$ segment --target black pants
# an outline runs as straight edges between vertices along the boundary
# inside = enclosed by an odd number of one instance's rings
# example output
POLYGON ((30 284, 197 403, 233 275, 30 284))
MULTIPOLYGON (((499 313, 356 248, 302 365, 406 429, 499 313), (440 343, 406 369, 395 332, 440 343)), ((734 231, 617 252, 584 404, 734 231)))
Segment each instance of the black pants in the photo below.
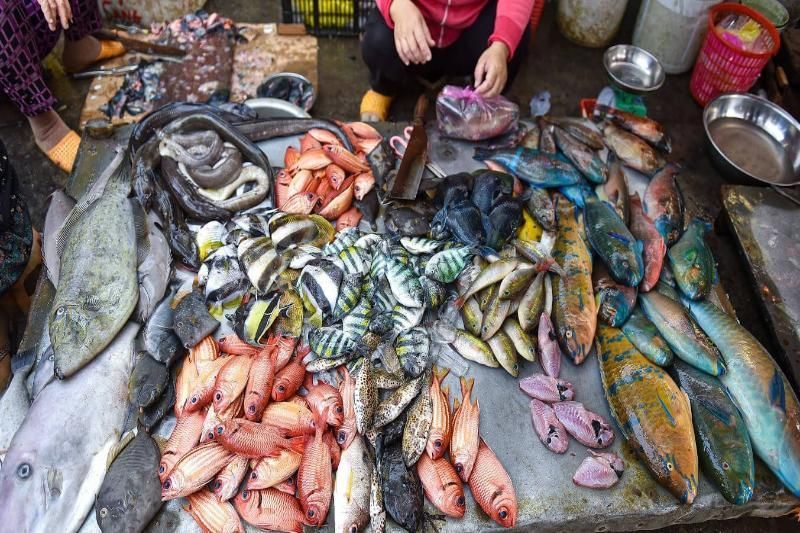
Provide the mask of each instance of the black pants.
MULTIPOLYGON (((373 90, 385 95, 394 95, 417 77, 421 77, 429 81, 435 81, 443 76, 464 77, 471 76, 480 57, 488 46, 488 39, 493 32, 497 6, 497 1, 490 1, 481 12, 473 25, 463 31, 457 40, 446 48, 431 47, 432 59, 423 65, 404 65, 399 56, 395 46, 393 30, 388 27, 377 8, 372 11, 367 22, 361 46, 363 59, 370 71, 370 85, 373 90)), ((504 91, 510 87, 524 59, 530 39, 530 30, 527 26, 517 49, 508 66, 508 77, 504 91)))

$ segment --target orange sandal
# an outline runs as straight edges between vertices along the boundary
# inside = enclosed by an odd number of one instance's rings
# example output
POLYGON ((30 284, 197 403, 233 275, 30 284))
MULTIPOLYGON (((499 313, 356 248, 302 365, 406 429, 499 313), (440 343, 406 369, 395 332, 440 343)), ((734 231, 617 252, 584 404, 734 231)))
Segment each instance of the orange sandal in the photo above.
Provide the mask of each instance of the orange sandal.
POLYGON ((98 61, 123 55, 126 51, 125 45, 117 41, 107 40, 99 40, 100 46, 100 51, 96 60, 98 61))
POLYGON ((389 111, 394 97, 388 96, 369 89, 364 95, 361 102, 360 110, 361 120, 365 122, 370 122, 385 121, 388 117, 389 111))
POLYGON ((77 154, 81 140, 80 136, 75 132, 71 130, 52 148, 46 152, 46 156, 56 165, 62 170, 68 173, 71 173, 77 154))

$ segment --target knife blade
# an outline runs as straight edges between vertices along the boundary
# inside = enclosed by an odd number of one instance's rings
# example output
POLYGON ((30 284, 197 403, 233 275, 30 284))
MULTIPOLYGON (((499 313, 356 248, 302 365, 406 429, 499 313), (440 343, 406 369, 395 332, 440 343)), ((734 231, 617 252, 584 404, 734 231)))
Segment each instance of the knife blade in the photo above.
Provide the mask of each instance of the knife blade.
POLYGON ((424 124, 424 118, 428 103, 427 95, 421 94, 417 101, 414 113, 413 127, 400 166, 390 189, 389 197, 395 199, 412 200, 416 198, 421 180, 427 164, 428 139, 424 124))
POLYGON ((153 43, 129 37, 116 30, 110 30, 102 29, 94 33, 97 38, 117 41, 124 45, 129 50, 150 54, 173 56, 182 57, 186 55, 186 51, 178 47, 153 43))

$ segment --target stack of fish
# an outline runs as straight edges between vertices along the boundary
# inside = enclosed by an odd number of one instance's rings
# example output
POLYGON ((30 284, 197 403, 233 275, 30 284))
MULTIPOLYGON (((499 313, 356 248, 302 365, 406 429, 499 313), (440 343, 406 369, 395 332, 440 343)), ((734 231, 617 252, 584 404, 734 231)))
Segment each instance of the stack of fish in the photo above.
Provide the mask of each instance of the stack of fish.
MULTIPOLYGON (((551 275, 532 269, 521 275, 514 251, 501 251, 503 258, 486 266, 478 277, 498 284, 498 293, 524 279, 508 309, 517 309, 519 329, 528 334, 536 328, 543 373, 521 381, 522 390, 534 397, 531 405, 535 431, 548 448, 559 453, 567 449, 566 432, 589 446, 603 445, 604 421, 572 401, 572 385, 558 379, 561 351, 575 364, 580 364, 599 346, 600 370, 611 412, 624 436, 656 478, 683 503, 691 503, 696 495, 699 463, 731 503, 743 504, 751 498, 754 485, 753 450, 794 493, 800 494, 800 426, 790 424, 800 416, 797 398, 774 361, 754 338, 722 311, 714 256, 704 237, 710 224, 695 218, 685 229, 682 201, 676 182, 678 167, 665 161, 659 150, 669 151, 670 142, 657 122, 604 107, 598 111, 603 124, 577 119, 541 119, 515 149, 477 150, 475 157, 510 171, 535 191, 526 205, 525 221, 538 223, 539 242, 513 241, 518 252, 542 261, 552 253, 551 275), (590 430, 584 442, 568 426, 577 420, 590 430), (769 411, 767 426, 755 413, 769 411), (778 397, 782 400, 773 412, 767 406, 778 397), (777 449, 785 450, 781 461, 773 454, 777 449), (629 180, 636 187, 639 191, 629 194, 629 180), (547 189, 558 190, 551 200, 547 189), (759 386, 744 385, 749 378, 759 386)), ((622 465, 612 456, 594 455, 585 460, 573 479, 579 484, 601 488, 615 483, 622 465)), ((482 283, 462 294, 464 325, 475 333, 484 333, 486 306, 493 296, 482 283)))
POLYGON ((299 150, 292 146, 286 149, 284 160, 284 169, 277 174, 275 184, 275 206, 284 212, 295 214, 307 214, 314 212, 329 220, 335 220, 338 231, 357 226, 361 218, 361 213, 353 204, 354 199, 361 202, 375 186, 375 179, 365 156, 380 144, 382 137, 375 129, 365 123, 354 122, 341 125, 357 152, 353 153, 344 146, 337 136, 327 130, 312 128, 300 140, 299 150))

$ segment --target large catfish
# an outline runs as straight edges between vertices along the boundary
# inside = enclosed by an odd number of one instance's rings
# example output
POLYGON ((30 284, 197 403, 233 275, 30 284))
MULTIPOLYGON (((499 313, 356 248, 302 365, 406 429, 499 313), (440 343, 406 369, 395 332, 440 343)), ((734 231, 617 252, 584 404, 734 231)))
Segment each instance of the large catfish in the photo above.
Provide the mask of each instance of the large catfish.
POLYGON ((105 475, 109 451, 118 443, 128 409, 127 386, 134 362, 134 340, 139 327, 134 323, 128 323, 111 344, 78 374, 66 380, 55 381, 46 386, 35 399, 22 425, 12 440, 0 474, 0 533, 69 532, 78 531, 92 507, 105 475))

